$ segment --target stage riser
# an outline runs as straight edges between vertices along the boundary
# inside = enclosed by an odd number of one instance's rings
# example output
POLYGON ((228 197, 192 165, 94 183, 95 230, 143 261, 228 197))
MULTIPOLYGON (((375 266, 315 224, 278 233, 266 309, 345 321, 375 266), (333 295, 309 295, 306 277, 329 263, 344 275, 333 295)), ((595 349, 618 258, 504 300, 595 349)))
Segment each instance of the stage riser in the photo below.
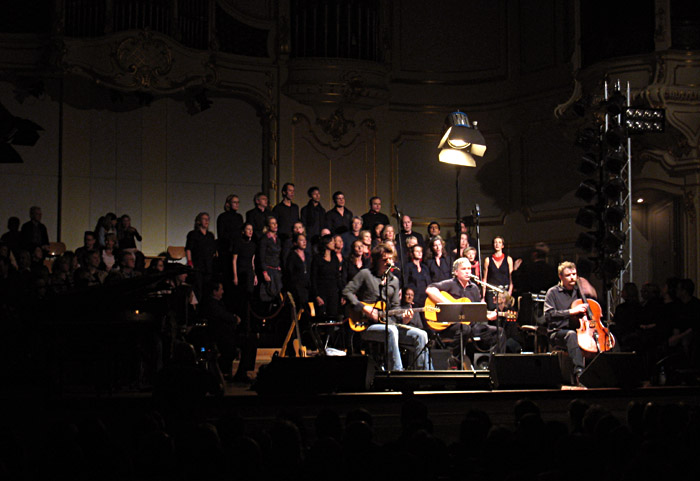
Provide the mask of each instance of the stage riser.
POLYGON ((490 389, 489 371, 432 371, 428 372, 414 371, 410 372, 405 371, 398 373, 376 373, 372 389, 378 391, 384 391, 388 390, 405 392, 426 391, 481 391, 490 389))

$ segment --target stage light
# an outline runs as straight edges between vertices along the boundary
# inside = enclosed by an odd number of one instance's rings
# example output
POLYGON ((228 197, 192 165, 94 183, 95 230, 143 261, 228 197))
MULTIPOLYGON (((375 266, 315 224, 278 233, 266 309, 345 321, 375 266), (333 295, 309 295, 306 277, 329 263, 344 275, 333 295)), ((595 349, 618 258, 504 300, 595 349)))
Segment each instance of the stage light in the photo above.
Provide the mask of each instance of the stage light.
POLYGON ((612 226, 617 226, 621 223, 625 216, 625 212, 623 207, 619 205, 616 205, 609 207, 605 210, 603 218, 605 223, 612 226))
POLYGON ((617 252, 622 245, 626 239, 626 235, 622 232, 618 230, 612 230, 614 231, 607 232, 604 237, 602 243, 603 250, 608 253, 613 253, 617 252))
POLYGON ((608 145, 614 149, 618 149, 621 145, 622 141, 625 137, 625 133, 623 129, 617 125, 609 127, 605 134, 605 139, 608 145))
POLYGON ((442 148, 439 154, 439 160, 440 162, 468 167, 476 167, 476 162, 474 158, 470 153, 465 150, 461 150, 449 148, 442 148))
POLYGON ((585 252, 591 252, 595 245, 597 239, 595 233, 596 232, 583 232, 579 234, 579 235, 575 244, 575 247, 585 252))
MULTIPOLYGON (((486 152, 486 142, 482 134, 477 127, 476 121, 473 125, 469 123, 469 119, 465 113, 457 111, 450 114, 445 121, 445 131, 438 145, 438 149, 449 148, 461 150, 467 150, 470 154, 479 157, 483 157, 486 152)), ((449 154, 447 157, 452 158, 449 154)), ((442 160, 440 162, 447 162, 442 160)))
POLYGON ((611 280, 617 277, 622 269, 625 267, 625 263, 623 259, 618 255, 613 255, 605 258, 602 263, 601 270, 604 276, 609 280, 611 280))
POLYGON ((34 146, 40 137, 39 131, 43 131, 43 128, 31 120, 19 118, 13 115, 0 104, 0 163, 22 163, 22 158, 11 145, 34 146))
POLYGON ((594 224, 598 217, 598 213, 592 206, 587 206, 580 209, 577 215, 575 222, 576 224, 586 228, 592 228, 594 224))
POLYGON ((604 161, 605 166, 609 173, 617 175, 621 173, 623 167, 627 161, 624 151, 620 150, 616 150, 609 153, 605 156, 604 161))
POLYGON ((616 116, 622 113, 625 106, 626 100, 625 96, 618 90, 615 90, 608 100, 604 102, 607 112, 612 115, 616 116))
POLYGON ((661 109, 648 109, 628 107, 626 108, 623 116, 624 120, 623 125, 625 125, 629 134, 639 134, 647 132, 665 132, 665 110, 661 109))
POLYGON ((579 131, 577 134, 576 142, 575 143, 583 148, 588 151, 598 146, 599 138, 599 133, 596 129, 588 127, 579 131))
POLYGON ((579 167, 579 172, 585 175, 591 175, 596 172, 600 165, 600 163, 596 155, 588 152, 583 155, 581 159, 581 163, 579 167))
POLYGON ((607 182, 603 186, 602 191, 605 197, 610 200, 618 200, 621 194, 622 194, 626 191, 626 187, 624 181, 618 177, 614 177, 607 182))
POLYGON ((595 181, 591 180, 584 180, 580 185, 576 191, 575 196, 580 199, 587 203, 591 202, 597 193, 597 185, 595 181))

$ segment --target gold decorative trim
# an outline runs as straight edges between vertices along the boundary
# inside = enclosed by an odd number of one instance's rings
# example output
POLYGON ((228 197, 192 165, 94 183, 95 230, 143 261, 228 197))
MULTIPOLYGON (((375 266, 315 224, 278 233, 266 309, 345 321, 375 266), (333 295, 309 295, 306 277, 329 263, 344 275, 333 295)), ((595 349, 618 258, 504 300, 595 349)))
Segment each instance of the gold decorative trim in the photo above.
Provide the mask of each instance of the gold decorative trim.
POLYGON ((132 76, 133 80, 132 85, 144 88, 150 88, 171 71, 173 61, 171 48, 163 40, 155 38, 150 30, 146 29, 140 32, 137 36, 124 39, 117 47, 114 55, 118 67, 123 71, 132 76))

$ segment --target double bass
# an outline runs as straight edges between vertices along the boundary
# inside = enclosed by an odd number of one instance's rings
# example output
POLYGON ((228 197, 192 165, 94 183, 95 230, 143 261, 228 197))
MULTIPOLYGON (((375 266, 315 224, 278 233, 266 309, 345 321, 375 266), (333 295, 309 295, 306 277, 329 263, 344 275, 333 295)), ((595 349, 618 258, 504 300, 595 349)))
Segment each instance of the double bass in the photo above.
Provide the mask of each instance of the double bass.
POLYGON ((602 314, 602 309, 600 305, 597 301, 591 299, 587 299, 577 278, 577 285, 581 298, 576 300, 572 304, 572 308, 582 304, 587 304, 587 311, 579 320, 580 326, 576 331, 579 346, 583 352, 584 356, 591 357, 601 352, 605 352, 611 350, 615 345, 615 339, 609 329, 604 326, 601 320, 602 314))

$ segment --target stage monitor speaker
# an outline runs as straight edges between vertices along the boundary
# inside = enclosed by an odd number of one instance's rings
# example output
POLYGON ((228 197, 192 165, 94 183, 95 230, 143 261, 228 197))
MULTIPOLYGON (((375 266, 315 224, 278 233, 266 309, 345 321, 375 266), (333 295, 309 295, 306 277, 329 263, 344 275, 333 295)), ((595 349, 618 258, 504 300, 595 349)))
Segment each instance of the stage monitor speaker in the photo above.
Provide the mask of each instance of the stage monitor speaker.
POLYGON ((368 390, 374 380, 375 368, 375 362, 367 356, 319 356, 308 358, 292 358, 274 357, 270 363, 260 367, 253 389, 260 394, 281 394, 351 392, 364 392, 368 390))
POLYGON ((586 387, 591 388, 614 387, 629 388, 638 387, 641 383, 642 364, 640 357, 635 353, 613 352, 605 352, 597 355, 587 366, 579 378, 580 382, 586 387))
POLYGON ((496 389, 548 388, 559 388, 563 382, 559 364, 559 360, 557 354, 496 354, 491 357, 490 368, 490 376, 492 387, 496 389))
POLYGON ((430 352, 434 370, 449 370, 449 360, 452 355, 452 349, 431 349, 430 352))

